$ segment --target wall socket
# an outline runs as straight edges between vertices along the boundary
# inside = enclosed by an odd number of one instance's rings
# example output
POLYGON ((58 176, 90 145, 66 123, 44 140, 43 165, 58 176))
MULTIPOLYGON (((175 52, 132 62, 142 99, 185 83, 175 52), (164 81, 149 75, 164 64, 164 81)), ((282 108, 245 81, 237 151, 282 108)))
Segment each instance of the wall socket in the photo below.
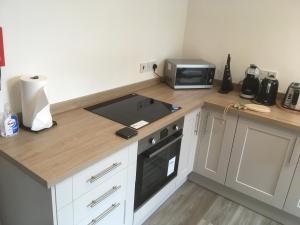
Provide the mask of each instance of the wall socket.
POLYGON ((278 72, 277 71, 265 70, 261 70, 262 77, 260 78, 263 78, 270 75, 274 75, 275 78, 278 79, 278 72))
POLYGON ((150 60, 152 61, 144 62, 140 63, 140 73, 149 73, 153 72, 153 65, 157 63, 156 62, 155 60, 150 60))

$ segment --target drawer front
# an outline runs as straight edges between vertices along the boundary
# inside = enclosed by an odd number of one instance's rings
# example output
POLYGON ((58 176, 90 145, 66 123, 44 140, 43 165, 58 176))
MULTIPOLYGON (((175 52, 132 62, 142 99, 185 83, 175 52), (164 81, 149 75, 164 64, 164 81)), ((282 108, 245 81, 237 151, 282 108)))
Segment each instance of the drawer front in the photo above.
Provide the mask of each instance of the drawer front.
POLYGON ((105 207, 87 218, 79 223, 73 223, 76 225, 123 225, 125 220, 124 218, 124 214, 125 208, 124 201, 121 201, 117 199, 115 199, 116 201, 112 203, 108 204, 105 205, 105 207))
POLYGON ((94 215, 100 212, 105 211, 106 208, 111 205, 118 201, 119 202, 125 200, 126 184, 127 178, 127 170, 123 170, 118 173, 109 179, 101 185, 100 185, 91 191, 85 194, 76 200, 74 202, 74 218, 75 224, 84 219, 90 215, 94 215))
POLYGON ((57 210, 59 210, 68 204, 72 202, 73 198, 73 194, 72 177, 70 178, 68 178, 56 185, 55 188, 56 204, 57 210))
POLYGON ((73 222, 73 207, 72 203, 68 205, 61 209, 57 212, 57 219, 58 225, 71 225, 75 224, 73 222))
POLYGON ((125 149, 116 153, 88 168, 80 172, 73 177, 73 199, 76 199, 85 193, 86 193, 96 187, 104 181, 111 177, 126 167, 128 163, 128 157, 129 153, 128 148, 123 148, 125 149))

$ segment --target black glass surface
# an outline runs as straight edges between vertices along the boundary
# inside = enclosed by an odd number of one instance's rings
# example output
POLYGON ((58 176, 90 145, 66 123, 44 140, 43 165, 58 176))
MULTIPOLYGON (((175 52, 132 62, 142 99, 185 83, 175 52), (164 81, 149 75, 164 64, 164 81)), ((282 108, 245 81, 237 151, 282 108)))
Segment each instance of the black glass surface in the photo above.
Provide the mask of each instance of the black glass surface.
POLYGON ((213 68, 178 68, 176 74, 176 79, 175 84, 178 85, 202 85, 204 84, 208 85, 212 84, 212 79, 213 81, 215 69, 213 68))
POLYGON ((173 179, 177 176, 180 151, 181 139, 170 145, 153 157, 149 157, 149 155, 156 151, 160 151, 160 148, 168 143, 168 137, 165 141, 154 147, 154 149, 150 149, 138 155, 137 164, 135 195, 134 209, 137 209, 154 195, 173 179), (168 175, 169 160, 175 157, 175 164, 174 171, 168 175))
POLYGON ((107 118, 122 124, 130 127, 131 125, 143 120, 149 123, 151 123, 180 109, 180 107, 176 106, 147 97, 135 94, 131 94, 113 100, 90 107, 86 108, 87 110, 107 118))

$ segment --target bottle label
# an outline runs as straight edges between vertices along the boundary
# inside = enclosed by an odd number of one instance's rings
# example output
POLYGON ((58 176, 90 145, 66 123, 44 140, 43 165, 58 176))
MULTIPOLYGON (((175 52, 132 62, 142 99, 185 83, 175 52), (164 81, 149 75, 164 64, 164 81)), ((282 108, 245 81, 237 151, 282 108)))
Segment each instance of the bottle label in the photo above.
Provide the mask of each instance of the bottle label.
POLYGON ((14 135, 18 133, 19 129, 18 119, 16 115, 11 115, 10 117, 9 115, 5 121, 5 136, 10 136, 14 135))

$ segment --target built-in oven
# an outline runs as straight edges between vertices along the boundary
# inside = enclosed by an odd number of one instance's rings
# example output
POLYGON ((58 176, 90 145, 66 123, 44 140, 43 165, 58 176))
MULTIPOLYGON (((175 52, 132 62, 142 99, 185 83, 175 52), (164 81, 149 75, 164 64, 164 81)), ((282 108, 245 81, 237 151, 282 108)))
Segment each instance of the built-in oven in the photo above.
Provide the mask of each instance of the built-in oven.
POLYGON ((183 128, 183 117, 173 123, 139 141, 138 148, 137 165, 136 176, 135 195, 134 210, 138 209, 140 207, 156 193, 177 176, 178 167, 183 128))

